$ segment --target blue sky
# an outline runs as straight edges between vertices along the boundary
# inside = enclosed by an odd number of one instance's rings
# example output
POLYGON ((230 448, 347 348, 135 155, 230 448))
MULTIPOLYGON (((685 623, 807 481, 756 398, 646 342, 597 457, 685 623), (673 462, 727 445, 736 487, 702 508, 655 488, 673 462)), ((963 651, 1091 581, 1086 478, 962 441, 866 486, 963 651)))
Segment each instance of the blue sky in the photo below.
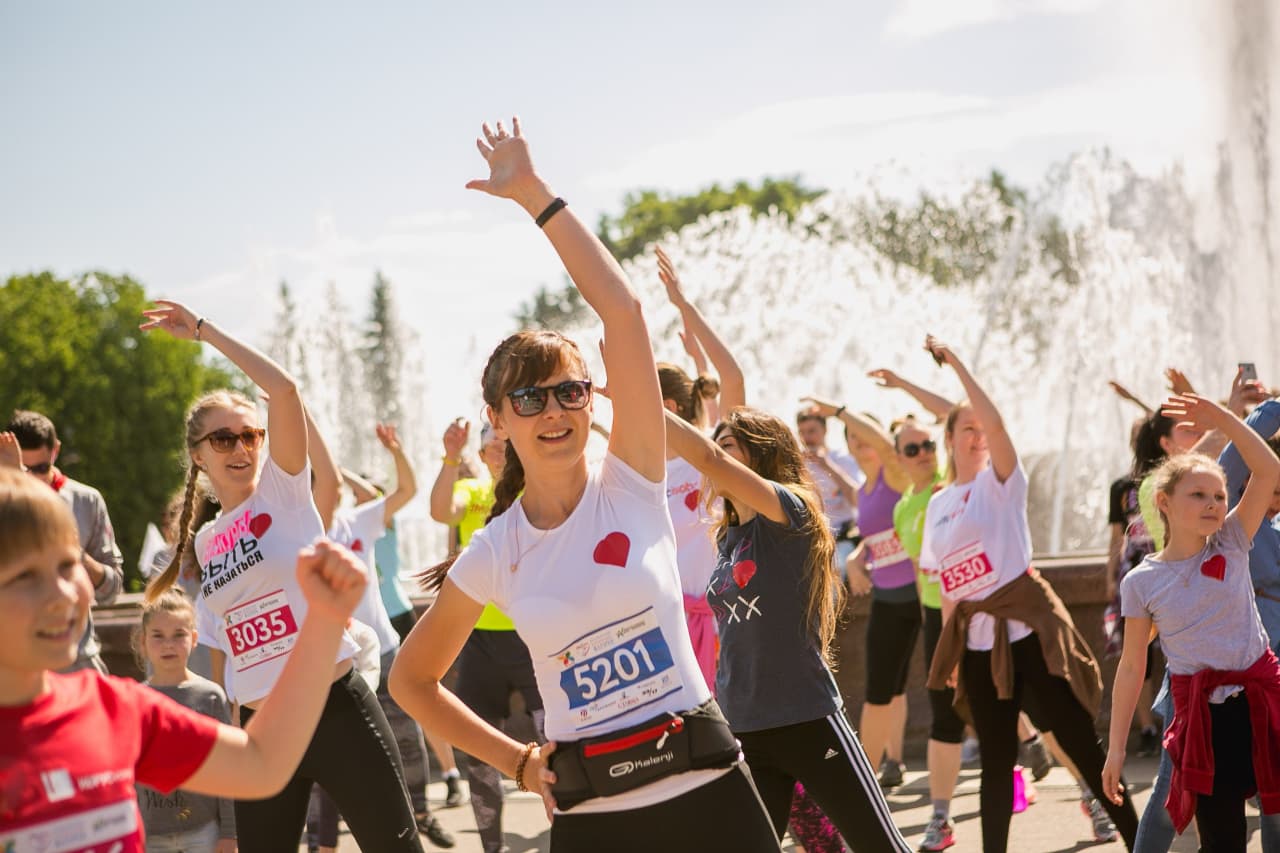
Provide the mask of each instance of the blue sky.
MULTIPOLYGON (((0 275, 48 268, 66 276, 94 268, 131 273, 155 292, 180 298, 259 343, 270 332, 262 296, 286 277, 306 301, 334 280, 360 314, 374 269, 381 268, 399 288, 406 320, 423 335, 434 373, 466 376, 469 389, 482 356, 510 326, 510 313, 536 286, 560 281, 555 258, 515 207, 462 190, 482 165, 471 143, 481 120, 520 112, 542 173, 588 219, 618 208, 625 191, 643 186, 683 191, 717 181, 796 173, 823 187, 849 186, 877 163, 900 161, 921 175, 998 167, 1029 184, 1071 150, 1106 144, 1148 170, 1196 154, 1190 140, 1211 119, 1212 99, 1196 52, 1200 29, 1188 0, 872 0, 828 3, 658 2, 641 4, 244 3, 7 3, 0 6, 0 105, 6 120, 0 178, 0 275)), ((466 395, 441 378, 441 422, 466 395)))

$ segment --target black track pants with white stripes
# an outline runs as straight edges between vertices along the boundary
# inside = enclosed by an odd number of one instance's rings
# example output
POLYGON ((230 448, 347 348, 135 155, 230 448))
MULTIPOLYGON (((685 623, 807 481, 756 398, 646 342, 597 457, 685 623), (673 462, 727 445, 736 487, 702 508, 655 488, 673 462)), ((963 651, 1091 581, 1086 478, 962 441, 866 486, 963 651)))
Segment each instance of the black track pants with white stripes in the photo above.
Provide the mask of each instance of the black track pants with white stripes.
POLYGON ((761 731, 735 733, 741 742, 746 760, 776 832, 780 837, 786 826, 795 782, 801 781, 808 792, 838 829, 854 853, 906 853, 911 850, 896 827, 873 770, 861 746, 843 713, 838 712, 822 719, 761 731))

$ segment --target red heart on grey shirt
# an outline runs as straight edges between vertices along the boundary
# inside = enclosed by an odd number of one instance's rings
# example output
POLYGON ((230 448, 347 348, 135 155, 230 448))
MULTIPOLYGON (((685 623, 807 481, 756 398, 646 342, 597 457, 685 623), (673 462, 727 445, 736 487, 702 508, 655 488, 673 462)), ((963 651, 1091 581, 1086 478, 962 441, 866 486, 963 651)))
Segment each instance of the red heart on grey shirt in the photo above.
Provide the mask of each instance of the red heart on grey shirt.
POLYGON ((684 499, 684 502, 687 508, 691 511, 695 511, 697 507, 700 497, 700 490, 696 489, 687 493, 684 499))
POLYGON ((732 569, 733 577, 740 589, 746 586, 750 581, 756 572, 756 565, 753 560, 748 559, 737 562, 732 569))
POLYGON ((1200 573, 1205 576, 1220 581, 1224 580, 1225 575, 1226 561, 1224 556, 1220 554, 1216 554, 1201 564, 1200 573))

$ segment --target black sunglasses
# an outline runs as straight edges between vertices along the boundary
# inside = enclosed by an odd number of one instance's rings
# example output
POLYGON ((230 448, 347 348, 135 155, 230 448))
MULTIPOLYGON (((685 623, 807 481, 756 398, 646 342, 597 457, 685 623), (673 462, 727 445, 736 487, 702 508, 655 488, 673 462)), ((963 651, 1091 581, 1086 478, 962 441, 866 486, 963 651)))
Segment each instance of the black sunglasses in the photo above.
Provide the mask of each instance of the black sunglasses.
POLYGON ((911 443, 904 445, 901 449, 902 454, 909 458, 914 458, 922 452, 932 453, 936 451, 937 445, 933 440, 927 439, 918 443, 911 443))
POLYGON ((246 449, 251 451, 260 448, 265 438, 266 430, 262 428, 247 428, 238 433, 233 432, 227 429, 220 429, 210 433, 197 440, 192 446, 198 445, 202 441, 208 440, 212 449, 219 453, 231 453, 235 448, 237 443, 243 443, 246 449))
POLYGON ((46 461, 41 463, 25 466, 26 472, 37 475, 43 475, 49 472, 53 463, 50 461, 46 461))
POLYGON ((580 410, 586 407, 590 401, 592 384, 589 380, 571 380, 550 386, 529 386, 508 392, 507 396, 516 415, 525 417, 538 415, 543 412, 546 406, 549 394, 553 394, 561 407, 566 410, 580 410))

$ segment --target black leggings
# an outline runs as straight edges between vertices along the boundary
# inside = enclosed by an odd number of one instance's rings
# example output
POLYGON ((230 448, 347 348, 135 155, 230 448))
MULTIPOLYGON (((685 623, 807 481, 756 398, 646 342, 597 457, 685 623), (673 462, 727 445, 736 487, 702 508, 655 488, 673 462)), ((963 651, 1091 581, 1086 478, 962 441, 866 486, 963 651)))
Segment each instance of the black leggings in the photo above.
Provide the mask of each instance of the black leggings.
POLYGON ((896 827, 877 780, 876 774, 842 712, 837 711, 827 717, 812 721, 754 732, 736 733, 775 831, 780 838, 787 824, 795 782, 802 782, 806 791, 835 825, 854 852, 885 851, 904 853, 911 850, 896 827))
MULTIPOLYGON (((941 743, 954 744, 962 744, 964 737, 965 724, 954 708, 954 689, 949 687, 940 690, 928 689, 931 712, 931 722, 930 739, 941 743)), ((941 609, 924 606, 923 611, 923 633, 925 660, 925 673, 930 672, 934 654, 942 629, 941 609)))
MULTIPOLYGON (((371 851, 406 851, 423 853, 405 785, 395 738, 374 695, 362 677, 353 670, 333 683, 319 723, 297 770, 281 792, 268 799, 234 802, 240 853, 276 853, 287 850, 296 850, 305 822, 312 784, 317 782, 332 797, 360 848, 371 851)), ((246 724, 253 715, 253 709, 241 708, 242 723, 246 724)))
POLYGON ((965 650, 961 664, 968 702, 979 740, 982 765, 980 803, 984 853, 1005 853, 1014 798, 1012 772, 1018 753, 1017 721, 1025 691, 1035 695, 1044 730, 1051 730, 1066 755, 1072 760, 1115 824, 1129 850, 1133 849, 1138 819, 1126 787, 1123 804, 1117 806, 1101 795, 1101 773, 1105 760, 1090 715, 1078 701, 1066 680, 1049 674, 1038 638, 1034 633, 1011 644, 1014 672, 1013 699, 999 700, 991 673, 992 652, 965 650))
POLYGON ((922 617, 919 601, 915 599, 905 602, 891 602, 872 598, 866 634, 866 662, 867 674, 866 703, 874 705, 888 705, 894 697, 904 693, 913 651, 920 631, 922 617))
POLYGON ((1210 707, 1214 761, 1214 782, 1212 796, 1197 796, 1196 819, 1202 853, 1245 853, 1248 834, 1245 813, 1245 801, 1256 788, 1252 754, 1252 727, 1247 699, 1242 693, 1210 707))
POLYGON ((558 813, 551 825, 551 853, 598 853, 605 850, 615 853, 676 853, 720 850, 744 853, 779 853, 780 847, 745 765, 739 763, 723 776, 672 799, 642 808, 602 813, 558 813))

